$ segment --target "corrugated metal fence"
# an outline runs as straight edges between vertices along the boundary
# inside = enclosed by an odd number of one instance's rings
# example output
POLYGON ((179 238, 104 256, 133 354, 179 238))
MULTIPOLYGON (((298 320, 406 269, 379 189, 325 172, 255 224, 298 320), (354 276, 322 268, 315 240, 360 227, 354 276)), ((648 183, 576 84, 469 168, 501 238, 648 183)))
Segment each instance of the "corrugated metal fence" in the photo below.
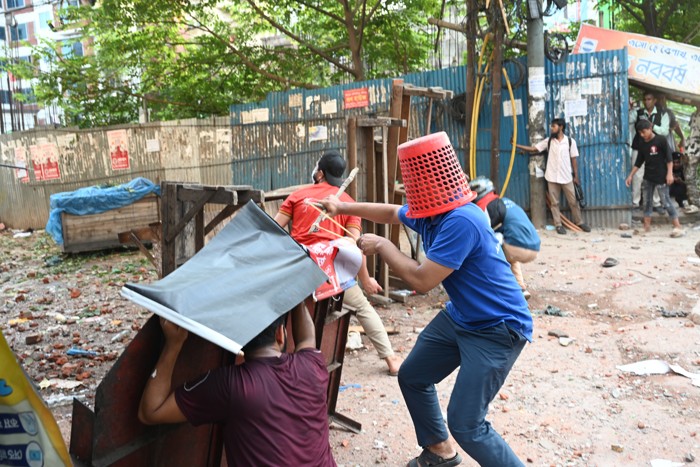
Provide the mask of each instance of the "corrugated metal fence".
MULTIPOLYGON (((234 184, 251 184, 260 189, 270 190, 309 182, 311 172, 317 159, 325 149, 338 149, 344 151, 346 147, 346 120, 348 116, 369 114, 388 115, 393 80, 386 79, 313 90, 298 90, 282 93, 271 93, 264 102, 231 106, 231 120, 234 150, 232 171, 234 184), (367 87, 370 104, 368 108, 343 110, 344 91, 367 87)), ((402 77, 405 83, 421 87, 438 87, 455 92, 455 99, 433 102, 430 132, 443 131, 447 132, 461 162, 465 163, 464 144, 465 132, 463 100, 466 84, 465 67, 454 67, 435 71, 411 74, 402 77)), ((488 175, 490 171, 490 152, 491 98, 488 90, 482 100, 478 138, 478 173, 488 175)), ((527 207, 529 203, 527 158, 521 157, 516 160, 507 196, 527 207)), ((520 85, 513 90, 521 112, 517 117, 521 133, 525 132, 527 99, 526 76, 521 76, 525 69, 508 62, 506 67, 514 82, 520 81, 520 85)), ((409 129, 409 140, 425 133, 429 99, 413 97, 409 129)), ((500 183, 505 178, 510 158, 510 141, 513 125, 511 118, 502 118, 500 143, 502 157, 499 163, 500 183)), ((502 96, 504 107, 510 109, 510 98, 504 89, 502 96)))
POLYGON ((570 55, 565 63, 554 65, 548 61, 545 68, 547 89, 546 114, 548 122, 554 117, 565 117, 568 124, 567 132, 577 142, 581 155, 578 162, 580 177, 588 205, 584 212, 585 220, 592 226, 616 227, 621 222, 631 223, 631 192, 625 185, 624 181, 631 168, 630 149, 628 145, 629 123, 627 62, 628 58, 626 49, 586 54, 570 55))
POLYGON ((226 116, 203 120, 190 120, 111 127, 96 130, 58 129, 40 129, 0 136, 0 163, 18 166, 23 158, 31 162, 27 182, 18 179, 17 170, 0 167, 0 220, 12 228, 43 228, 48 218, 50 195, 87 186, 120 184, 136 177, 144 177, 156 182, 167 180, 219 185, 230 184, 231 138, 230 121, 226 116), (110 153, 110 140, 114 141, 113 135, 119 136, 119 130, 124 130, 126 139, 127 158, 110 153), (41 179, 41 174, 45 169, 47 176, 41 179))
MULTIPOLYGON (((204 120, 186 120, 88 130, 48 129, 0 136, 0 163, 15 165, 21 155, 34 162, 36 148, 52 147, 61 178, 38 181, 32 172, 26 184, 18 179, 14 169, 0 168, 0 220, 15 228, 41 228, 47 223, 50 194, 98 184, 118 184, 141 175, 156 182, 164 180, 220 185, 224 184, 247 185, 267 191, 309 182, 313 166, 323 150, 331 148, 344 151, 346 147, 346 120, 351 115, 388 115, 393 80, 384 79, 314 90, 297 90, 269 94, 264 102, 231 106, 230 116, 204 120), (128 148, 129 168, 116 168, 108 134, 125 129, 128 148), (370 105, 357 109, 344 109, 344 92, 366 87, 370 105)), ((630 166, 627 148, 627 100, 626 51, 569 56, 566 63, 556 66, 547 61, 547 117, 567 115, 573 134, 582 150, 581 176, 588 199, 587 220, 594 226, 611 226, 629 219, 630 194, 624 186, 624 177, 630 166)), ((465 165, 464 95, 466 84, 465 67, 453 67, 440 70, 402 76, 403 81, 420 87, 439 87, 455 92, 453 100, 433 101, 430 132, 447 131, 461 162, 465 165)), ((527 143, 527 90, 526 61, 523 57, 518 63, 506 62, 506 68, 514 86, 519 143, 527 143)), ((490 84, 484 92, 478 121, 477 144, 477 175, 490 175, 491 93, 490 84)), ((502 186, 508 170, 513 129, 510 96, 503 87, 500 133, 500 151, 497 186, 502 186)), ((529 179, 527 157, 516 155, 506 195, 529 210, 529 179)), ((413 97, 409 131, 409 139, 425 134, 429 99, 413 97)))

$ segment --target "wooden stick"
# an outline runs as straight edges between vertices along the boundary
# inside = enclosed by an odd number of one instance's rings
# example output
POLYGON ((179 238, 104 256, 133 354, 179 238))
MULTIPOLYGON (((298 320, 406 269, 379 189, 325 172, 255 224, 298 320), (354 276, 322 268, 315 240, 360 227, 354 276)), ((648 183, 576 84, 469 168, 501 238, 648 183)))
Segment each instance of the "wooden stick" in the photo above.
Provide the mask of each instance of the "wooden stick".
MULTIPOLYGON (((355 167, 350 173, 349 175, 340 187, 336 194, 337 197, 341 196, 345 191, 346 189, 354 179, 356 175, 359 171, 359 168, 355 167)), ((310 233, 318 232, 319 228, 319 223, 323 221, 324 217, 325 209, 324 213, 320 214, 316 221, 312 225, 309 232, 310 233)))

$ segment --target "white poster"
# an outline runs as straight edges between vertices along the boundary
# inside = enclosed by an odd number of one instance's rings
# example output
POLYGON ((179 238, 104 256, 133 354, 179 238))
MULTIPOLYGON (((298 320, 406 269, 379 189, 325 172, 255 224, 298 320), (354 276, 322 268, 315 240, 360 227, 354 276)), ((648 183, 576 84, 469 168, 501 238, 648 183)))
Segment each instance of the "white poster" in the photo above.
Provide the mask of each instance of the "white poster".
POLYGON ((571 117, 579 116, 583 116, 587 115, 587 101, 584 99, 580 99, 578 100, 571 100, 565 101, 565 116, 567 119, 571 117))
POLYGON ((147 139, 146 142, 146 152, 151 153, 160 151, 160 146, 159 139, 155 138, 157 139, 147 139))
POLYGON ((528 91, 531 96, 541 97, 545 97, 546 91, 545 78, 544 67, 530 67, 528 70, 529 77, 528 82, 528 91))
POLYGON ((580 90, 582 95, 600 95, 602 92, 602 78, 587 78, 582 80, 580 86, 580 90))
POLYGON ((333 99, 325 102, 322 102, 321 107, 321 111, 322 115, 336 114, 338 110, 337 101, 338 100, 333 99))
MULTIPOLYGON (((503 117, 512 117, 513 113, 512 104, 510 100, 508 100, 503 102, 503 117)), ((522 103, 521 99, 515 99, 515 103, 516 115, 523 115, 522 107, 522 103)))
POLYGON ((327 126, 315 126, 309 127, 309 142, 320 141, 324 141, 328 139, 328 135, 327 126))

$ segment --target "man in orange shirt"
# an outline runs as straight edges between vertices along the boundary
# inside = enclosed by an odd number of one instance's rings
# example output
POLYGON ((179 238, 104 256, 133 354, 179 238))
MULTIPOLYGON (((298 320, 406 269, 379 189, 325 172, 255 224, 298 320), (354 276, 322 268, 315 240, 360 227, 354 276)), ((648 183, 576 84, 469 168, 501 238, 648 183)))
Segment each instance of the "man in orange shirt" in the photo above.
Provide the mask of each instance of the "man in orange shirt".
MULTIPOLYGON (((307 204, 307 200, 321 200, 330 195, 335 195, 343 181, 342 177, 346 167, 345 159, 336 151, 326 151, 319 160, 312 174, 314 185, 300 189, 293 193, 285 200, 274 219, 280 226, 285 227, 292 221, 291 237, 304 246, 321 241, 332 241, 347 234, 341 227, 327 219, 320 223, 320 228, 312 233, 311 228, 320 213, 307 204)), ((380 358, 385 360, 390 375, 395 376, 403 360, 394 353, 386 331, 379 316, 362 292, 358 284, 345 290, 344 303, 356 309, 356 315, 364 329, 366 334, 376 349, 380 358)), ((363 254, 362 263, 358 276, 363 289, 369 294, 379 293, 382 289, 374 278, 370 276, 366 266, 366 259, 363 254)), ((359 237, 361 230, 361 219, 356 216, 339 215, 334 220, 345 228, 355 238, 359 237)), ((355 202, 350 196, 343 193, 339 199, 348 202, 355 202)))

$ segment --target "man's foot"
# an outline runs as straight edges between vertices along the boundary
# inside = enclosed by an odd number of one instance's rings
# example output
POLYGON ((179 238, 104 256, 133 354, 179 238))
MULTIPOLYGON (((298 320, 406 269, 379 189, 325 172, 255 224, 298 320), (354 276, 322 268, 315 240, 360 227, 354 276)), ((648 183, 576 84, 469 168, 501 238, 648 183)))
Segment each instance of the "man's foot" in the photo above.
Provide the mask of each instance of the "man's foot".
POLYGON ((407 465, 407 467, 450 467, 459 465, 462 461, 461 455, 455 452, 454 456, 446 458, 434 453, 427 448, 425 448, 419 456, 411 460, 407 465))
POLYGON ((670 235, 672 238, 676 238, 683 237, 685 234, 685 230, 681 228, 677 228, 677 227, 673 229, 670 235))
POLYGON ((578 224, 578 226, 582 231, 587 233, 590 232, 591 232, 591 228, 586 224, 584 223, 580 223, 582 224, 578 224))
POLYGON ((700 210, 697 206, 693 205, 689 205, 686 207, 684 207, 684 212, 687 214, 691 214, 696 213, 700 210))
POLYGON ((566 234, 566 229, 561 225, 557 226, 556 227, 556 231, 557 233, 562 235, 566 234))
POLYGON ((402 358, 396 355, 393 355, 385 358, 385 362, 387 363, 388 369, 388 374, 391 376, 398 376, 399 371, 400 367, 403 362, 402 358))

